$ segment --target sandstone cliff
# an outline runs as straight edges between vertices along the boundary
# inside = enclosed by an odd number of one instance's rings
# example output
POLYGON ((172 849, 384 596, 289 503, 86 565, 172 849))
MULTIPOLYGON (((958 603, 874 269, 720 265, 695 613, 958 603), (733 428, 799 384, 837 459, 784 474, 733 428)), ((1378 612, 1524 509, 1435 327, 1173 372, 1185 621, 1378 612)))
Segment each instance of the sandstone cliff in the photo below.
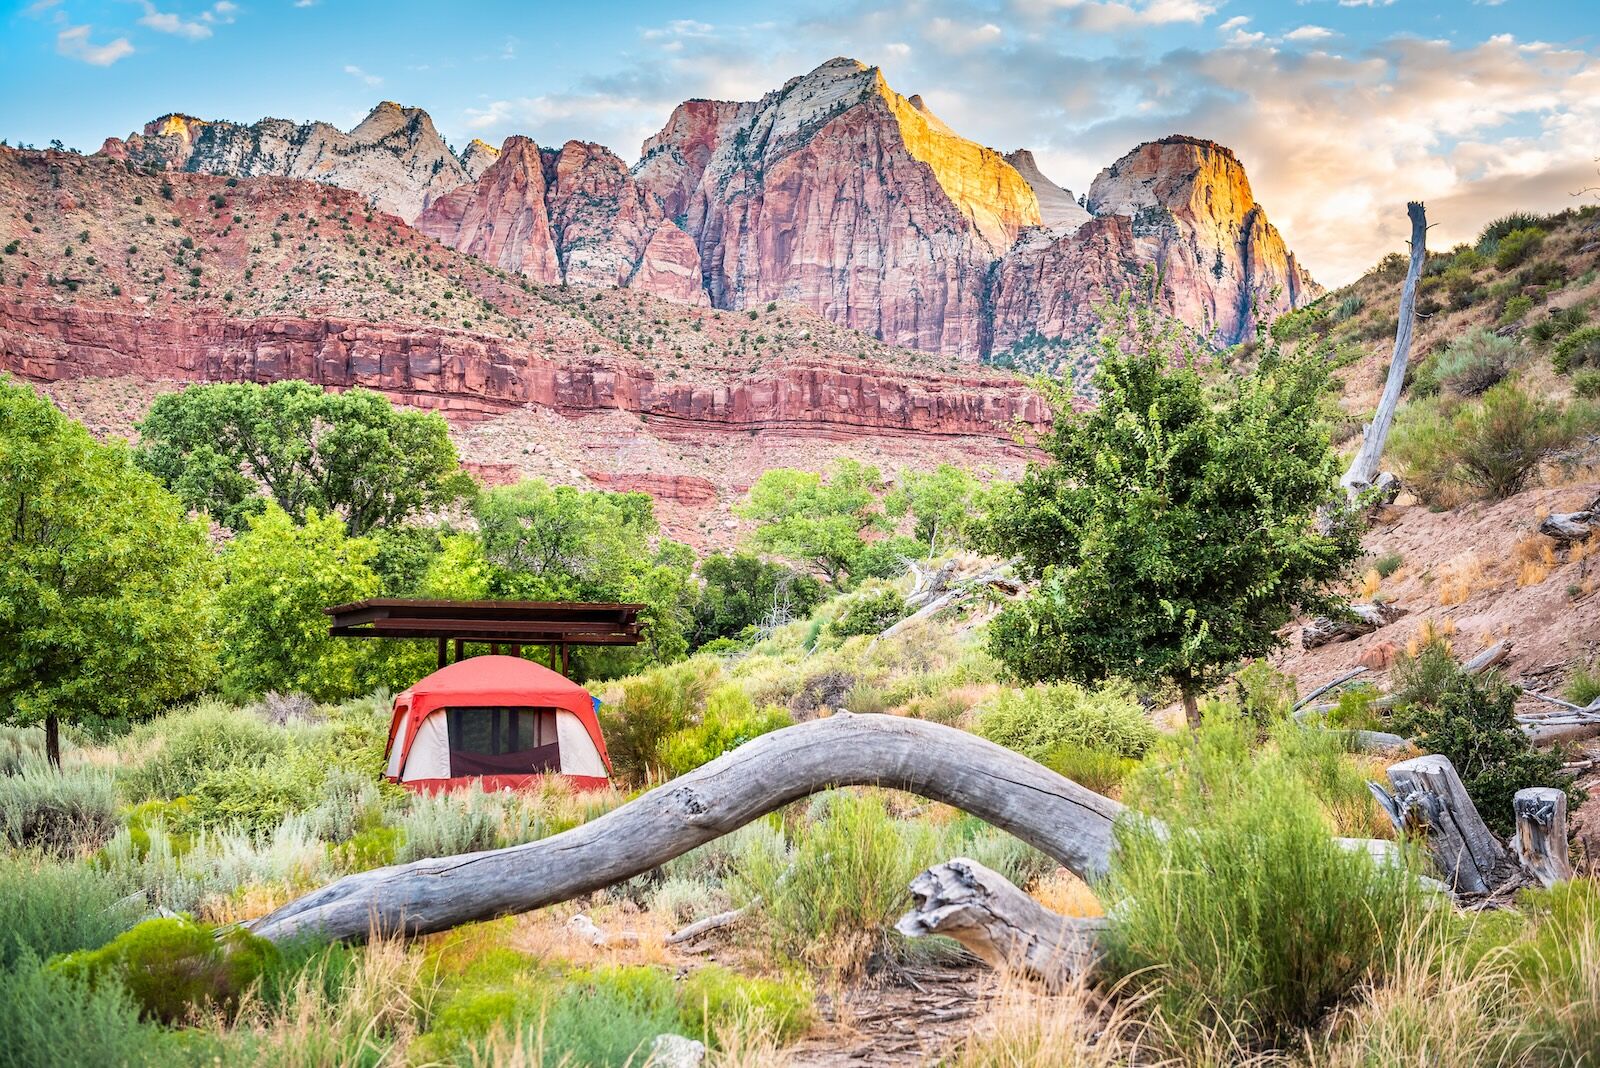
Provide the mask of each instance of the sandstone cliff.
POLYGON ((1032 188, 1039 203, 1042 225, 1053 230, 1069 232, 1091 219, 1090 213, 1080 205, 1071 192, 1057 185, 1041 172, 1030 150, 1020 149, 1007 154, 1005 158, 1032 188))
POLYGON ((418 229, 443 243, 540 282, 562 282, 575 285, 628 286, 684 303, 707 305, 697 251, 691 239, 667 217, 656 197, 638 185, 621 160, 598 144, 570 141, 559 150, 543 150, 524 137, 511 137, 477 181, 460 186, 428 208, 415 220, 418 229))
POLYGON ((346 133, 322 121, 300 125, 271 117, 250 125, 171 114, 146 125, 142 133, 108 140, 100 151, 112 157, 182 171, 243 177, 274 176, 315 180, 353 190, 365 196, 371 206, 410 221, 438 197, 472 178, 468 170, 443 141, 426 112, 387 101, 378 104, 356 128, 346 133))

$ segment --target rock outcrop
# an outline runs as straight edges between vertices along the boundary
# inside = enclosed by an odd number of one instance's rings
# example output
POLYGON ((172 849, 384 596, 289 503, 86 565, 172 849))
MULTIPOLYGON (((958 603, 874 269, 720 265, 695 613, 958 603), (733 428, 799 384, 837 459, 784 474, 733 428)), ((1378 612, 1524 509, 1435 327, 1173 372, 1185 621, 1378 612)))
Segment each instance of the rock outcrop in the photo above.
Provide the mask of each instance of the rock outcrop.
POLYGON ((753 103, 691 102, 679 107, 661 132, 647 142, 636 175, 696 239, 712 303, 717 307, 742 308, 779 300, 802 303, 838 323, 870 332, 888 342, 943 352, 976 355, 981 338, 984 277, 988 265, 1024 228, 1040 224, 1038 201, 1028 184, 998 153, 956 136, 923 106, 890 90, 879 71, 848 59, 835 59, 753 103))
POLYGON ((698 254, 692 240, 667 217, 656 197, 638 184, 620 159, 600 145, 571 140, 559 150, 541 149, 525 137, 511 137, 478 180, 459 187, 436 202, 415 221, 418 229, 443 243, 538 281, 601 286, 628 286, 683 303, 706 305, 698 254))
POLYGON ((355 128, 348 133, 321 121, 301 125, 270 117, 250 125, 171 114, 146 125, 142 133, 108 140, 100 150, 107 155, 145 165, 190 172, 244 177, 275 176, 321 181, 362 193, 372 207, 411 221, 431 203, 472 176, 437 132, 428 113, 384 100, 355 128))
POLYGON ((1041 172, 1030 150, 1020 149, 1007 154, 1005 158, 1032 188, 1039 203, 1042 226, 1063 233, 1073 231, 1091 218, 1090 213, 1082 207, 1070 191, 1060 187, 1041 172))
POLYGON ((1320 292, 1254 199, 1243 166, 1228 148, 1196 138, 1176 136, 1141 145, 1098 174, 1085 199, 1093 220, 1068 232, 1055 230, 1027 235, 997 264, 990 296, 993 324, 986 351, 1026 359, 1027 350, 1072 343, 1090 336, 1096 327, 1093 304, 1133 288, 1150 272, 1156 304, 1215 345, 1233 344, 1252 335, 1257 321, 1312 300, 1320 292))
POLYGON ((474 138, 460 154, 461 166, 468 179, 476 182, 500 155, 500 150, 480 139, 474 138))

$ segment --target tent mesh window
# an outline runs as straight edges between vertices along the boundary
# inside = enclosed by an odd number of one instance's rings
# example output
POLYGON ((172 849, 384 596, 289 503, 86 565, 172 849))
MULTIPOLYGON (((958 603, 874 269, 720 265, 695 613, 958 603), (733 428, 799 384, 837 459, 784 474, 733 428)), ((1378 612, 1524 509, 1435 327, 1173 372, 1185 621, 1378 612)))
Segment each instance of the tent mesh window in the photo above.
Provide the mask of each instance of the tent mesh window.
POLYGON ((519 774, 531 774, 559 771, 560 763, 556 724, 556 710, 552 708, 465 707, 446 709, 451 776, 519 774))

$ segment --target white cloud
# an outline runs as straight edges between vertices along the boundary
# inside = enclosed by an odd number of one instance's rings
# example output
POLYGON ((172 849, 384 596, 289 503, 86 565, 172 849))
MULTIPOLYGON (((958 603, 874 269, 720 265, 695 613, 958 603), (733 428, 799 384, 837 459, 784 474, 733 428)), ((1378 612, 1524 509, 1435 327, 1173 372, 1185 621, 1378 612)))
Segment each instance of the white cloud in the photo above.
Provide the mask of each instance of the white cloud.
POLYGON ((239 8, 230 0, 220 0, 194 18, 188 19, 174 12, 162 12, 149 0, 143 0, 144 14, 138 20, 139 24, 159 32, 175 35, 191 40, 201 40, 213 36, 213 26, 232 24, 239 8))
POLYGON ((1335 35, 1333 31, 1317 25, 1305 25, 1288 32, 1284 36, 1286 40, 1294 42, 1306 42, 1324 40, 1331 38, 1335 35))
POLYGON ((1226 20, 1218 27, 1219 31, 1225 33, 1242 28, 1250 23, 1251 19, 1245 16, 1235 16, 1226 20))
POLYGON ((348 64, 343 67, 343 72, 357 78, 369 87, 377 87, 382 85, 384 80, 381 76, 370 74, 360 67, 352 64, 348 64))
POLYGON ((1094 32, 1120 32, 1135 29, 1185 23, 1198 24, 1217 11, 1216 5, 1195 0, 1094 0, 1055 0, 1050 4, 1066 12, 1073 28, 1094 32))
POLYGON ((124 37, 119 37, 107 43, 98 45, 93 43, 90 38, 92 27, 88 25, 67 26, 57 34, 56 47, 58 54, 96 66, 109 66, 134 52, 134 46, 124 37))

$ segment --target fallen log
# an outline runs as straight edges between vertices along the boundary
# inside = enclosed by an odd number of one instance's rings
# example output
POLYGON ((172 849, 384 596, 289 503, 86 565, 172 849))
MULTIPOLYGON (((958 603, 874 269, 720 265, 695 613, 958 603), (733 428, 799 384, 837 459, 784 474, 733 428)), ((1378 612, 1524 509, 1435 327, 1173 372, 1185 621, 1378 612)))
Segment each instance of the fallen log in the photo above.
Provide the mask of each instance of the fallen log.
POLYGON ((1524 788, 1516 792, 1513 802, 1517 831, 1514 841, 1517 856, 1522 865, 1546 887, 1573 877, 1568 850, 1567 823, 1567 797, 1565 791, 1555 788, 1524 788))
POLYGON ((1600 530, 1600 496, 1585 509, 1570 513, 1556 513, 1548 516, 1539 523, 1538 532, 1564 545, 1584 540, 1600 530))
POLYGON ((1297 712, 1309 704, 1318 697, 1350 681, 1367 672, 1368 668, 1364 666, 1359 666, 1314 689, 1308 694, 1294 704, 1292 711, 1297 712))
POLYGON ((583 825, 542 840, 507 848, 412 862, 349 875, 293 901, 249 925, 255 934, 279 942, 306 931, 331 940, 361 941, 376 933, 423 934, 567 900, 638 875, 797 799, 837 786, 876 785, 904 790, 963 809, 1033 845, 1082 878, 1093 879, 1105 873, 1113 846, 1112 823, 1124 806, 1060 776, 1028 758, 957 728, 902 717, 839 714, 766 734, 583 825))
POLYGON ((664 938, 664 944, 671 945, 687 942, 712 932, 732 925, 740 921, 755 907, 759 907, 760 899, 756 898, 746 905, 738 908, 721 912, 689 924, 664 938))
POLYGON ((1055 991, 1080 978, 1091 978, 1102 957, 1100 939, 1109 922, 1104 918, 1071 918, 1045 908, 999 874, 971 859, 955 858, 921 872, 909 885, 915 904, 896 924, 896 930, 910 938, 941 934, 955 940, 997 970, 1014 972, 1055 991))
POLYGON ((1302 647, 1308 651, 1331 643, 1367 635, 1407 614, 1405 610, 1393 605, 1383 604, 1359 604, 1349 606, 1349 615, 1341 618, 1327 617, 1317 617, 1303 627, 1301 634, 1302 647))

